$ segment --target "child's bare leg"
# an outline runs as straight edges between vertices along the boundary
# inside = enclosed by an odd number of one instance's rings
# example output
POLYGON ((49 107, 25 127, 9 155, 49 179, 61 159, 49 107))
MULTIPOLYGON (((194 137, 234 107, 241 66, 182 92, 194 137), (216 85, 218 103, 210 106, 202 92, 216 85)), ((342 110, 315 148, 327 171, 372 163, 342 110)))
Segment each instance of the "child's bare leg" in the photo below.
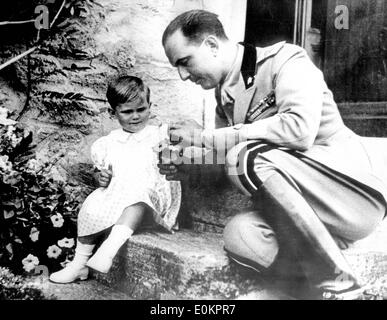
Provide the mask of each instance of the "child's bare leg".
POLYGON ((98 236, 97 234, 92 234, 94 235, 82 236, 77 238, 78 241, 83 244, 88 245, 94 245, 96 243, 98 236))
POLYGON ((112 265, 113 259, 122 245, 128 240, 141 223, 144 217, 150 208, 144 203, 138 203, 126 208, 113 227, 109 236, 102 244, 95 254, 87 263, 88 266, 98 271, 105 273, 109 271, 112 265))
POLYGON ((120 217, 117 221, 115 225, 121 225, 126 226, 134 231, 138 228, 142 221, 145 216, 150 209, 149 206, 142 202, 135 204, 126 208, 125 209, 120 217))

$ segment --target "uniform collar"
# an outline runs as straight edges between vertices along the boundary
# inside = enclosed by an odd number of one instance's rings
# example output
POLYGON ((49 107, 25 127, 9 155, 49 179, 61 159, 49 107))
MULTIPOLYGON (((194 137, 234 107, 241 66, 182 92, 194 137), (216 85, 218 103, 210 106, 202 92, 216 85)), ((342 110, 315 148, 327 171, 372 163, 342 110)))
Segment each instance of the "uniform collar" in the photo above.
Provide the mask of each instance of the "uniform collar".
POLYGON ((263 62, 267 59, 277 54, 282 49, 286 42, 282 41, 271 46, 262 48, 257 48, 249 44, 242 43, 238 43, 237 47, 238 49, 237 55, 231 68, 223 83, 220 87, 220 94, 222 105, 235 101, 236 93, 240 91, 240 86, 244 85, 245 91, 254 85, 257 65, 263 62), (243 78, 243 85, 242 83, 243 78))
POLYGON ((235 99, 235 94, 238 84, 240 80, 240 74, 242 65, 242 61, 244 54, 244 48, 241 44, 237 44, 237 53, 234 61, 231 68, 224 81, 220 86, 220 90, 222 105, 224 105, 235 99))

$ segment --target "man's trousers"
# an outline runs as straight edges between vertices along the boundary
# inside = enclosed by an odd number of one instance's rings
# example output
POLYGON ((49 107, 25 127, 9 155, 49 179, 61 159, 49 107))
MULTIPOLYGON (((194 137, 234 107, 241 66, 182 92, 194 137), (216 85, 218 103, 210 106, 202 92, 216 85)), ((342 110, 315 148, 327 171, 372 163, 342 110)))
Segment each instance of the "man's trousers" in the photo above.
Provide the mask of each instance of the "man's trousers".
POLYGON ((238 186, 241 192, 252 195, 260 210, 238 214, 227 224, 224 233, 225 248, 235 260, 261 270, 267 270, 276 260, 280 249, 289 251, 295 260, 299 262, 305 274, 314 285, 340 291, 340 285, 347 285, 346 280, 350 283, 356 283, 356 278, 341 252, 348 244, 361 239, 372 233, 384 218, 386 211, 384 198, 376 191, 352 179, 330 169, 315 161, 278 147, 256 143, 247 143, 242 147, 237 147, 229 152, 227 167, 230 178, 238 186))

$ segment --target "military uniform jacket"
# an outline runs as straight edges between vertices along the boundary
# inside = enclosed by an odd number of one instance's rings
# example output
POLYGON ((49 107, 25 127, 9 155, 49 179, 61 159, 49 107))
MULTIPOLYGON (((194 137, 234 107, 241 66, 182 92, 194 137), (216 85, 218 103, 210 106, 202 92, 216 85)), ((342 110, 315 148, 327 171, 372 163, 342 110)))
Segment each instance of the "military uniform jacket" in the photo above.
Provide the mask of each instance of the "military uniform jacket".
POLYGON ((257 48, 238 45, 243 54, 239 75, 233 88, 234 96, 228 101, 224 97, 222 85, 216 89, 217 106, 216 111, 216 130, 204 130, 203 141, 208 148, 212 148, 218 139, 237 134, 241 140, 258 140, 292 150, 297 154, 311 159, 331 169, 337 174, 350 179, 354 179, 378 192, 387 200, 387 139, 364 138, 357 135, 344 125, 331 91, 328 89, 322 73, 312 62, 303 48, 282 42, 266 48, 257 48), (253 118, 249 118, 249 110, 259 109, 253 118), (263 101, 270 101, 264 107, 260 109, 263 101))

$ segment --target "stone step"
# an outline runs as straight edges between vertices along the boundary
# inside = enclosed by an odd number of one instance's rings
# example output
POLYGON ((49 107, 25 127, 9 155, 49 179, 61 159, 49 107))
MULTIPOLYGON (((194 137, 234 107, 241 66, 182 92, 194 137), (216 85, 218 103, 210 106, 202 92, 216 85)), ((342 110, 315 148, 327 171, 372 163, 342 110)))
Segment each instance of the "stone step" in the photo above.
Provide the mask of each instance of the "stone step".
POLYGON ((188 230, 182 230, 172 234, 157 232, 146 232, 132 237, 115 258, 112 270, 107 274, 102 274, 94 271, 93 276, 103 284, 126 293, 135 299, 233 299, 253 293, 256 299, 274 300, 291 298, 282 293, 278 288, 270 287, 254 272, 242 269, 235 265, 230 263, 223 249, 222 235, 214 233, 198 232, 188 230))
POLYGON ((343 252, 347 260, 350 264, 356 274, 363 283, 379 284, 383 283, 383 290, 387 291, 387 219, 385 219, 375 232, 368 237, 359 241, 343 252))
POLYGON ((124 293, 103 284, 95 279, 90 279, 86 281, 79 281, 69 284, 58 284, 50 282, 47 276, 34 281, 37 285, 40 288, 47 298, 58 300, 132 300, 131 297, 124 293))
MULTIPOLYGON (((112 271, 107 274, 94 272, 92 276, 105 285, 125 293, 133 299, 255 299, 259 300, 292 299, 289 295, 285 294, 282 285, 274 279, 267 281, 255 272, 246 269, 230 262, 223 249, 223 242, 221 234, 188 230, 182 230, 171 234, 155 231, 149 231, 132 237, 120 251, 114 262, 112 271)), ((383 290, 387 290, 387 220, 373 235, 357 243, 343 253, 363 283, 382 284, 383 290)))

